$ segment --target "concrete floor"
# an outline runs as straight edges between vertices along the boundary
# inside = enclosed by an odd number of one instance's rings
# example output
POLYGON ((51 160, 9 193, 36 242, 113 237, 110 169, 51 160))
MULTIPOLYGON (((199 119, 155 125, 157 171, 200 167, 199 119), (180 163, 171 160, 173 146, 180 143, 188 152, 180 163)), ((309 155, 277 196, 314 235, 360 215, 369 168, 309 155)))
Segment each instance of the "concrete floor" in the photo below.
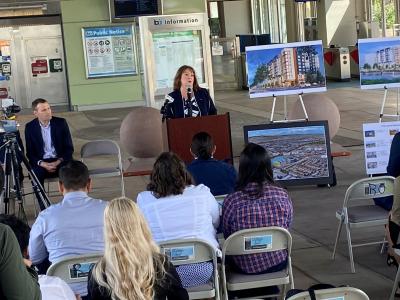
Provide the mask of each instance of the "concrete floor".
MULTIPOLYGON (((331 188, 319 188, 315 186, 295 187, 289 188, 289 193, 292 198, 294 207, 294 221, 291 231, 294 240, 292 257, 293 261, 295 287, 303 289, 315 283, 328 283, 339 286, 348 285, 362 289, 373 299, 388 299, 395 274, 395 268, 386 266, 386 255, 379 254, 379 246, 368 246, 354 249, 356 273, 351 274, 345 238, 343 233, 335 262, 330 259, 337 227, 336 210, 341 207, 346 188, 354 181, 366 176, 363 153, 362 136, 362 124, 368 122, 377 122, 383 94, 382 90, 370 91, 361 91, 356 80, 348 83, 329 83, 327 95, 333 99, 341 112, 341 125, 337 135, 333 140, 346 148, 352 155, 348 157, 336 158, 334 161, 338 184, 331 188)), ((246 91, 216 91, 215 100, 220 113, 229 111, 231 115, 233 148, 234 155, 238 156, 243 146, 243 125, 266 123, 271 110, 272 98, 250 100, 246 91)), ((113 109, 109 110, 82 112, 61 112, 55 114, 67 118, 73 136, 75 148, 75 157, 78 158, 80 147, 89 140, 105 138, 119 141, 119 127, 122 120, 129 110, 113 109)), ((94 189, 91 196, 108 200, 119 195, 119 179, 94 179, 94 189)), ((148 177, 125 177, 126 195, 134 200, 139 192, 145 189, 148 177)), ((383 237, 384 227, 353 232, 353 241, 375 240, 383 237)), ((34 221, 33 200, 29 195, 26 199, 25 207, 30 221, 34 221)), ((396 94, 391 92, 386 106, 388 113, 395 113, 396 94)), ((22 126, 33 117, 29 115, 21 115, 19 118, 22 126)), ((276 118, 282 115, 282 103, 278 102, 276 118)), ((55 194, 51 199, 55 202, 59 201, 60 196, 55 194)), ((289 106, 297 97, 288 97, 289 106)), ((53 182, 50 189, 55 190, 57 185, 53 182)), ((128 159, 128 154, 123 152, 124 159, 128 159)))

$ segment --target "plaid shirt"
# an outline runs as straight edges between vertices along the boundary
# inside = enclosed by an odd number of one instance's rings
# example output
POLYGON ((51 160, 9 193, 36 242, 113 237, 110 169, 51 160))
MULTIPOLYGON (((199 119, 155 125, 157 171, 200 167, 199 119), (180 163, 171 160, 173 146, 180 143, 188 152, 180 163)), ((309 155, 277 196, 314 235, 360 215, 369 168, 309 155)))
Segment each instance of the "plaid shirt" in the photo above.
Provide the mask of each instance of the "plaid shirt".
MULTIPOLYGON (((257 183, 249 183, 243 191, 238 191, 226 197, 223 204, 222 214, 223 230, 225 239, 234 232, 244 229, 272 226, 279 226, 288 229, 292 222, 293 212, 292 204, 289 196, 286 191, 282 188, 265 183, 262 190, 261 195, 257 195, 257 183)), ((264 272, 269 268, 277 265, 287 259, 287 250, 279 250, 266 253, 242 255, 232 257, 236 265, 245 273, 250 274, 264 272)))

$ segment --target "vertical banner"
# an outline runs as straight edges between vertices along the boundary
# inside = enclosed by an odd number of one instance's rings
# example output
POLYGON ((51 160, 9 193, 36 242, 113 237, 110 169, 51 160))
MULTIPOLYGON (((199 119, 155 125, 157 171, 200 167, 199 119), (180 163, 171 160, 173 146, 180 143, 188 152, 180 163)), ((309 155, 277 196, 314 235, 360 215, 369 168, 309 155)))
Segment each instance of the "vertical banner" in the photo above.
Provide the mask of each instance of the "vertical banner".
POLYGON ((136 58, 133 27, 129 25, 125 26, 90 27, 82 29, 83 42, 86 66, 86 72, 87 78, 92 78, 110 76, 115 76, 132 75, 137 74, 136 58))

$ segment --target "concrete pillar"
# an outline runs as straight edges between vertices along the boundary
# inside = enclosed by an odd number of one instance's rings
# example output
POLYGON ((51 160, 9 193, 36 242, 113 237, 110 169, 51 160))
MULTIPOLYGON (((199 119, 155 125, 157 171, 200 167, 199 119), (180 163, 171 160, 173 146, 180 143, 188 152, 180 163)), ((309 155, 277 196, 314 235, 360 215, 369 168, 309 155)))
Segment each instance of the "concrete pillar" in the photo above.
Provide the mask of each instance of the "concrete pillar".
POLYGON ((356 21, 356 17, 355 0, 342 0, 338 1, 332 0, 322 0, 318 2, 318 19, 317 23, 319 40, 320 38, 323 42, 324 46, 328 46, 333 44, 341 46, 346 46, 353 45, 357 42, 356 21))

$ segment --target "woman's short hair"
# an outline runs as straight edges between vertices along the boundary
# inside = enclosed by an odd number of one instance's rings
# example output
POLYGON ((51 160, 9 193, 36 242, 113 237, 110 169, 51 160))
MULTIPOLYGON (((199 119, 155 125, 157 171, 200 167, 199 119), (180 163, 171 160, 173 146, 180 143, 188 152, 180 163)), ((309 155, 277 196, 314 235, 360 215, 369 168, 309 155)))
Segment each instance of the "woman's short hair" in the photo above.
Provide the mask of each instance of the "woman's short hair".
POLYGON ((154 196, 158 198, 164 197, 172 195, 177 195, 182 194, 186 186, 193 184, 193 180, 191 176, 188 172, 184 163, 175 153, 171 152, 164 152, 159 156, 154 164, 152 172, 150 176, 150 181, 147 186, 147 190, 153 192, 154 196))
POLYGON ((193 67, 192 67, 188 65, 183 65, 178 69, 174 78, 174 82, 173 89, 175 90, 179 90, 181 87, 181 78, 183 73, 188 69, 194 74, 193 89, 194 91, 198 91, 200 88, 200 87, 197 80, 196 73, 193 67))
POLYGON ((240 154, 239 170, 237 186, 237 190, 244 190, 247 185, 252 182, 259 184, 259 192, 261 192, 262 188, 264 182, 274 183, 272 167, 270 158, 265 148, 259 145, 249 142, 240 154))
POLYGON ((104 212, 104 238, 105 244, 104 255, 94 268, 93 274, 94 278, 99 285, 106 288, 110 292, 112 299, 152 299, 154 294, 154 284, 163 278, 165 271, 164 265, 165 261, 165 257, 160 254, 159 248, 152 238, 151 232, 145 219, 134 201, 125 197, 122 197, 111 200, 108 204, 104 212))
POLYGON ((215 145, 213 140, 211 136, 206 132, 200 132, 196 134, 195 134, 192 139, 191 148, 192 153, 198 158, 206 160, 211 158, 213 154, 213 152, 215 145))

